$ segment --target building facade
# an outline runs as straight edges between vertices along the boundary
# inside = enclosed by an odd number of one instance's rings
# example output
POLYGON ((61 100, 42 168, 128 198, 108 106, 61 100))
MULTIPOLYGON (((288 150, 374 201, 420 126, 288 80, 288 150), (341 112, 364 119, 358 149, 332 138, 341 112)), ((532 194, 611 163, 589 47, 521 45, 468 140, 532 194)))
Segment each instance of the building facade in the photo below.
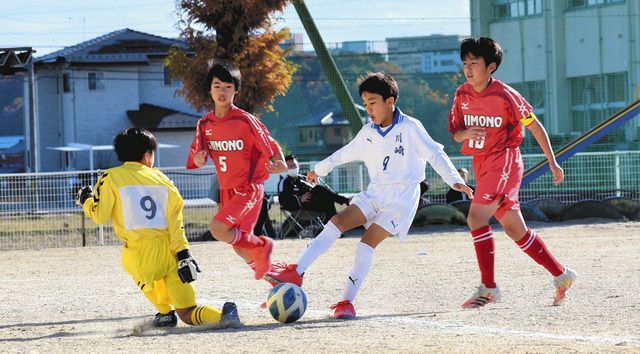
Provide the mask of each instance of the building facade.
MULTIPOLYGON (((522 92, 535 107, 535 111, 552 135, 576 137, 638 98, 640 83, 640 16, 640 1, 633 0, 470 0, 472 35, 490 36, 502 44, 504 51, 504 61, 495 76, 522 92)), ((620 149, 628 148, 638 138, 638 125, 635 120, 612 134, 623 143, 619 144, 620 149)))
POLYGON ((399 67, 405 73, 454 73, 461 70, 462 65, 459 55, 459 51, 460 43, 463 37, 456 35, 442 35, 436 34, 431 36, 411 37, 387 38, 388 60, 399 67))
MULTIPOLYGON (((111 145, 115 135, 121 130, 135 125, 151 129, 161 143, 180 146, 174 149, 164 149, 160 152, 162 166, 182 166, 185 162, 187 148, 190 144, 196 122, 200 115, 180 97, 174 94, 180 83, 172 79, 163 62, 171 46, 187 47, 184 42, 126 29, 122 29, 36 59, 37 105, 40 138, 38 143, 41 171, 57 171, 65 169, 87 169, 89 165, 89 152, 80 151, 70 154, 51 149, 76 143, 92 145, 111 145)), ((113 151, 95 152, 94 168, 106 168, 119 164, 113 151)))

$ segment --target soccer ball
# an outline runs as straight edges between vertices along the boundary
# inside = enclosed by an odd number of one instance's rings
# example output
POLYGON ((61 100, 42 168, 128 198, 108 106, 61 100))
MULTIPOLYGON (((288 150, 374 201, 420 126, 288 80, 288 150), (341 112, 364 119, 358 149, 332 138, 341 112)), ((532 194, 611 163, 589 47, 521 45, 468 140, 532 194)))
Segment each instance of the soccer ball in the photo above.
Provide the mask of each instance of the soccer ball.
POLYGON ((289 323, 294 322, 303 316, 307 306, 307 301, 306 296, 302 288, 292 283, 281 283, 271 289, 268 296, 267 305, 270 313, 274 319, 282 323, 289 323))

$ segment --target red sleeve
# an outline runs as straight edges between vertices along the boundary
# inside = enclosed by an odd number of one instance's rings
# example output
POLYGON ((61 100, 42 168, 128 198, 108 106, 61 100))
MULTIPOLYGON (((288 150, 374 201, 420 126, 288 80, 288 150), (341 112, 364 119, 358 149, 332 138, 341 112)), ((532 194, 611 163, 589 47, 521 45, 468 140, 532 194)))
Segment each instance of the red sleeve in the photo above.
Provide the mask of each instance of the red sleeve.
POLYGON ((527 102, 525 98, 521 96, 519 92, 510 87, 505 85, 504 91, 506 94, 506 98, 507 104, 509 108, 512 113, 513 124, 518 124, 522 118, 526 117, 533 112, 532 106, 527 102))
POLYGON ((459 102, 459 88, 455 94, 451 109, 449 113, 448 125, 448 129, 451 134, 455 134, 457 132, 467 128, 464 124, 463 116, 460 109, 459 102))
POLYGON ((269 158, 275 155, 275 153, 280 149, 276 141, 271 137, 266 127, 258 119, 251 115, 247 113, 248 122, 252 132, 255 138, 255 143, 258 148, 263 154, 269 158), (278 147, 274 150, 274 146, 278 147))
POLYGON ((201 131, 201 127, 205 118, 203 116, 198 122, 196 126, 196 133, 190 147, 187 161, 186 166, 187 169, 194 169, 199 167, 194 163, 194 156, 197 152, 201 151, 206 148, 206 144, 204 136, 205 136, 201 131))

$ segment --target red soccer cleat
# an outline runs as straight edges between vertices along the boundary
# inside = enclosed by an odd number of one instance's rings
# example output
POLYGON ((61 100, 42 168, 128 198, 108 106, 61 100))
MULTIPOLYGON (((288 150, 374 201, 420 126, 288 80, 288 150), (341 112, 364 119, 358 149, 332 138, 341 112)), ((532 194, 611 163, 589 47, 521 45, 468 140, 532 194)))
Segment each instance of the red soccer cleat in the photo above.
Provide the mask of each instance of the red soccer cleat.
POLYGON ((273 286, 275 286, 281 283, 292 283, 302 287, 303 275, 299 275, 297 272, 297 265, 295 264, 278 263, 273 265, 269 271, 265 274, 264 279, 268 282, 273 286))
POLYGON ((264 236, 258 236, 265 242, 263 246, 251 249, 251 256, 255 263, 255 267, 254 271, 256 280, 262 279, 269 270, 271 263, 271 257, 273 249, 274 244, 272 239, 268 237, 264 236))
POLYGON ((331 318, 338 319, 354 319, 356 315, 355 308, 349 300, 343 300, 331 306, 331 309, 335 310, 334 314, 331 318))

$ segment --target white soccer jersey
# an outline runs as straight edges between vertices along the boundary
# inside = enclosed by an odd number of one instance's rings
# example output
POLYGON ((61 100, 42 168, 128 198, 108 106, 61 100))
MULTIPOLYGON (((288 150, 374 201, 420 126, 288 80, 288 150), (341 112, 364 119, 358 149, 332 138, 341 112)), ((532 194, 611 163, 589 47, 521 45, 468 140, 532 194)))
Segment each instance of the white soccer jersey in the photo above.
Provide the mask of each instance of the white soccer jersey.
POLYGON ((353 161, 360 160, 364 162, 367 168, 372 185, 377 184, 418 184, 425 179, 425 170, 427 161, 449 186, 464 182, 444 151, 442 145, 434 141, 429 135, 420 121, 404 114, 396 106, 392 125, 385 130, 373 123, 365 124, 353 140, 327 158, 315 165, 314 171, 320 176, 325 176, 337 166, 353 161))

